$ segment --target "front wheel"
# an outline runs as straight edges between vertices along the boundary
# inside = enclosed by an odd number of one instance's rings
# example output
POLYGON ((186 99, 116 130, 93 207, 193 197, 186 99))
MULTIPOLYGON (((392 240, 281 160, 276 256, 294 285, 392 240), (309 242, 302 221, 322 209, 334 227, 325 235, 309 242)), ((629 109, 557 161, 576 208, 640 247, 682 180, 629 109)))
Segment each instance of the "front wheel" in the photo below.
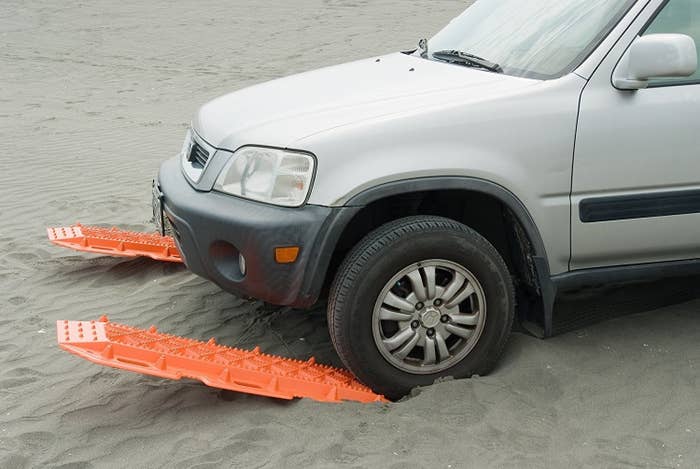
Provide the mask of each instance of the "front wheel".
POLYGON ((436 379, 448 376, 463 378, 490 372, 503 350, 511 330, 514 313, 513 286, 507 267, 495 248, 475 231, 453 220, 438 217, 420 216, 401 219, 384 225, 364 238, 349 254, 339 269, 331 289, 328 308, 330 336, 341 360, 361 381, 389 398, 400 398, 416 386, 432 384, 436 379))

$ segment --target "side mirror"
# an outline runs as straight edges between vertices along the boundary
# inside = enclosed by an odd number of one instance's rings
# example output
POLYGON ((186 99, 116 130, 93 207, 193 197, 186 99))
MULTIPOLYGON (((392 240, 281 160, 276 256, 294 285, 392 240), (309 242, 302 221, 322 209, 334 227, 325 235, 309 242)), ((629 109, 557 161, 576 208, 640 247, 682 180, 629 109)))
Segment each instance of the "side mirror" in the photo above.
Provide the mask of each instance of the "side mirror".
POLYGON ((627 51, 618 65, 613 75, 613 84, 616 88, 624 90, 634 90, 647 88, 649 79, 665 77, 687 77, 693 75, 698 69, 698 59, 696 45, 694 39, 689 36, 681 34, 653 34, 645 36, 638 37, 627 51))

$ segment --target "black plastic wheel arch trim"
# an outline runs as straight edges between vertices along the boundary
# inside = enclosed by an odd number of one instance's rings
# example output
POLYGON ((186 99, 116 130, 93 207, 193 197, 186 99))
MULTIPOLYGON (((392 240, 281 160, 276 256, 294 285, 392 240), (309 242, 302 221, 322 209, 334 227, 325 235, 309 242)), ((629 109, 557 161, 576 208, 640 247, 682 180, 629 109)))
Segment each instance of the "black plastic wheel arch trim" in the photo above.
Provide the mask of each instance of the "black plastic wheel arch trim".
POLYGON ((483 179, 464 177, 425 177, 391 182, 377 186, 355 195, 347 202, 346 206, 364 206, 370 203, 387 197, 409 193, 443 190, 465 190, 483 193, 494 197, 511 209, 525 229, 533 245, 536 255, 547 259, 546 249, 538 228, 526 207, 512 192, 500 185, 483 179))
POLYGON ((544 324, 544 335, 548 336, 552 330, 552 319, 556 290, 551 281, 549 265, 545 246, 538 228, 526 207, 512 192, 502 186, 487 180, 467 177, 425 177, 391 182, 376 186, 352 196, 347 202, 343 211, 335 213, 333 217, 327 221, 327 228, 322 230, 317 249, 316 264, 313 278, 308 279, 304 290, 312 297, 317 295, 325 278, 335 245, 348 224, 362 207, 384 198, 403 194, 444 190, 464 190, 482 193, 496 198, 512 211, 525 230, 534 251, 534 263, 542 297, 544 324))

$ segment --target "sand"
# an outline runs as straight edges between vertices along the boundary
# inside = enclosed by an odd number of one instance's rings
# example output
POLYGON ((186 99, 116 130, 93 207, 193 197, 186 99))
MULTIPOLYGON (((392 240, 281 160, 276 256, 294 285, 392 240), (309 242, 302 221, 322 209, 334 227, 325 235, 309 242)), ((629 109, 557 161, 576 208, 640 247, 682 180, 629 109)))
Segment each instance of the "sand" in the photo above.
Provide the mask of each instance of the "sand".
POLYGON ((51 246, 45 240, 44 226, 83 222, 150 230, 150 180, 161 162, 179 150, 186 126, 197 107, 213 97, 257 82, 316 67, 407 48, 439 28, 466 5, 460 1, 340 0, 210 1, 173 4, 168 1, 2 1, 0 7, 0 363, 0 467, 370 467, 696 467, 699 461, 700 407, 698 401, 700 318, 697 301, 601 323, 545 341, 515 333, 499 368, 491 376, 435 385, 400 403, 383 405, 325 405, 306 400, 287 402, 215 390, 194 382, 165 381, 100 367, 61 352, 55 344, 54 323, 57 319, 91 319, 107 313, 112 320, 145 327, 154 324, 169 332, 244 347, 259 345, 268 352, 338 364, 325 328, 325 311, 266 310, 260 303, 235 298, 180 267, 142 260, 130 261, 78 254, 51 246))

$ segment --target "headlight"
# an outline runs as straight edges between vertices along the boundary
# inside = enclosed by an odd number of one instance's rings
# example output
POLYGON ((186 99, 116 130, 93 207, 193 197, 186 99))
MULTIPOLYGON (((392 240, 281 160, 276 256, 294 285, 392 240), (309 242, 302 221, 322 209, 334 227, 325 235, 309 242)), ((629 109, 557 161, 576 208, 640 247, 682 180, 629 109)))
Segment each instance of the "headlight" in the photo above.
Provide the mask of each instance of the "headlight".
POLYGON ((225 165, 215 184, 214 189, 226 193, 250 199, 287 207, 298 207, 304 204, 312 183, 315 167, 315 159, 309 154, 278 149, 249 146, 240 149, 234 153, 229 162, 225 165))

